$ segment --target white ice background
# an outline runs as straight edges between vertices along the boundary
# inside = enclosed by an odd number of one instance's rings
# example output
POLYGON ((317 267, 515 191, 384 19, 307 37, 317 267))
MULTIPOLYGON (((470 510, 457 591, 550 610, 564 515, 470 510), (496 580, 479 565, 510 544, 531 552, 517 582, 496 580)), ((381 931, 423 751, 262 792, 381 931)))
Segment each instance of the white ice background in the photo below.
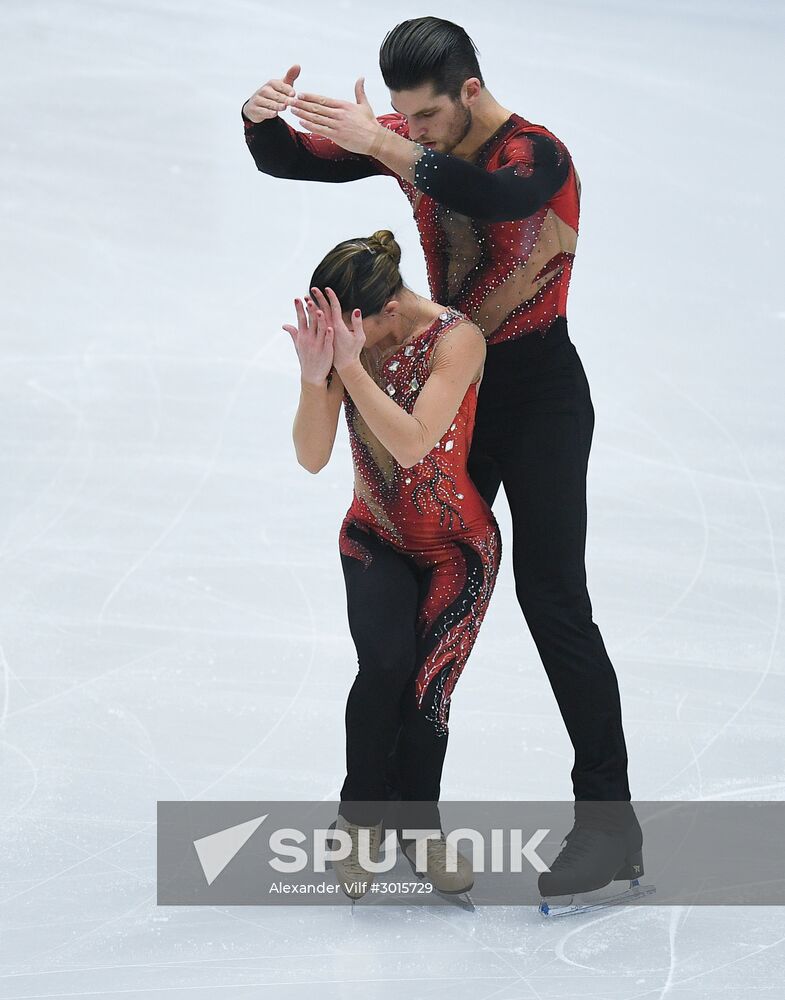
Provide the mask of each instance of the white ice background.
MULTIPOLYGON (((546 924, 532 908, 388 908, 156 907, 156 799, 335 799, 343 776, 343 707, 357 665, 346 621, 336 533, 351 496, 350 454, 343 423, 330 465, 316 478, 297 466, 289 434, 300 382, 292 343, 282 328, 323 252, 343 239, 390 227, 401 240, 406 283, 427 296, 424 264, 409 204, 389 177, 333 186, 277 180, 258 173, 244 145, 239 106, 255 88, 299 61, 302 88, 349 98, 361 74, 376 114, 391 110, 377 64, 384 33, 404 18, 433 13, 461 22, 478 44, 487 85, 499 102, 560 135, 573 155, 583 183, 581 227, 569 309, 570 332, 589 377, 597 417, 589 476, 588 577, 594 612, 619 677, 635 799, 783 799, 783 566, 785 551, 783 192, 783 9, 778 2, 520 2, 403 4, 173 0, 4 0, 0 12, 0 246, 2 282, 0 558, 0 994, 5 998, 66 997, 370 998, 696 1000, 783 996, 785 909, 777 907, 645 907, 546 924)), ((507 556, 478 644, 455 694, 443 788, 445 799, 570 798, 571 747, 518 605, 507 556)), ((501 494, 496 514, 509 539, 509 514, 501 494)))

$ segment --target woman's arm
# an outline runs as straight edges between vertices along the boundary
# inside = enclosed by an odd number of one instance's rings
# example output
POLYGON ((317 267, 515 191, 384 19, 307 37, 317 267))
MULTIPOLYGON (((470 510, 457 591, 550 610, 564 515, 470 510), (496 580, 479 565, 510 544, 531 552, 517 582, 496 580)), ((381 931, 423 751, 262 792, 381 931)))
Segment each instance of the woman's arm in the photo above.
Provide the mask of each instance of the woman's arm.
POLYGON ((343 383, 370 429, 401 466, 411 468, 433 449, 452 423, 469 386, 481 377, 486 351, 486 342, 480 330, 473 323, 461 322, 445 333, 436 345, 432 357, 431 371, 410 415, 376 384, 357 358, 339 370, 343 383))
POLYGON ((323 315, 317 311, 312 300, 306 299, 305 309, 300 299, 294 299, 298 327, 286 324, 282 326, 291 336, 297 353, 301 371, 301 392, 292 432, 298 462, 311 473, 318 473, 329 461, 336 433, 338 416, 343 395, 343 385, 333 368, 333 334, 328 329, 323 315))
POLYGON ((318 473, 329 461, 335 439, 339 414, 343 397, 343 382, 334 371, 331 380, 318 384, 301 379, 300 400, 293 424, 292 435, 299 464, 313 474, 318 473))

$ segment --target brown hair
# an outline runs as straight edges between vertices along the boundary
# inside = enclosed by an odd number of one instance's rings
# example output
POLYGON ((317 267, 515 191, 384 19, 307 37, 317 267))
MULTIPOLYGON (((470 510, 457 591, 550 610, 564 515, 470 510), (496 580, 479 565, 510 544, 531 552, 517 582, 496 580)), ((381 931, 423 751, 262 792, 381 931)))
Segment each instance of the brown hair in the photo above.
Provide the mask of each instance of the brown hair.
POLYGON ((402 289, 403 283, 399 268, 401 249, 390 230, 377 230, 370 237, 346 240, 338 244, 327 254, 314 271, 308 287, 316 287, 323 291, 329 286, 338 297, 343 311, 349 311, 359 308, 365 317, 379 313, 387 302, 402 289))

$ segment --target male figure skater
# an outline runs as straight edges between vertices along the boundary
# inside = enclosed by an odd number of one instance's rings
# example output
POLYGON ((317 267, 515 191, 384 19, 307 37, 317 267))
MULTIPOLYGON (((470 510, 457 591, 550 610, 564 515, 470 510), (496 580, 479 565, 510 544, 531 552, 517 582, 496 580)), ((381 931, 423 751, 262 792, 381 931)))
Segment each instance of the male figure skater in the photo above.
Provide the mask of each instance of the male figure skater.
POLYGON ((469 473, 489 505, 503 483, 513 521, 513 562, 517 597, 545 668, 574 748, 575 823, 550 871, 540 876, 539 887, 545 897, 601 888, 613 879, 641 874, 641 831, 631 806, 619 693, 615 673, 592 615, 585 574, 586 475, 595 415, 583 366, 567 331, 566 302, 578 230, 580 183, 566 148, 552 132, 501 106, 485 87, 473 43, 462 27, 436 17, 404 21, 387 34, 380 49, 380 69, 396 113, 375 116, 358 79, 353 103, 308 93, 294 94, 300 65, 262 86, 242 107, 246 141, 258 169, 274 177, 339 183, 381 174, 394 177, 410 201, 424 251, 432 299, 461 310, 479 326, 487 339, 487 358, 469 463, 469 473), (277 113, 289 107, 311 134, 292 129, 277 113))

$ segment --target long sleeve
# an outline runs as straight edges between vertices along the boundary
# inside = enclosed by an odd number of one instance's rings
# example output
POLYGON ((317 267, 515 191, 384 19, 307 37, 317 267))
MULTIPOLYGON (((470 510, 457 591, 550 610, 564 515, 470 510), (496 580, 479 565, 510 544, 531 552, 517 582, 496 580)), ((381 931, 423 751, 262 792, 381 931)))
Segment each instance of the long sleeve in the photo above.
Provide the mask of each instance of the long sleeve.
POLYGON ((423 147, 425 151, 415 164, 414 180, 415 186, 446 207, 474 219, 495 222, 524 218, 539 210, 563 185, 569 174, 570 163, 568 152, 546 136, 536 133, 528 133, 512 139, 505 149, 505 164, 494 170, 487 170, 459 158, 423 147))
MULTIPOLYGON (((370 157, 347 151, 326 137, 295 130, 279 116, 256 123, 252 122, 242 113, 246 143, 259 171, 280 178, 340 183, 356 180, 375 175, 388 175, 392 173, 385 165, 370 157)), ((383 124, 387 116, 377 119, 383 124)))

